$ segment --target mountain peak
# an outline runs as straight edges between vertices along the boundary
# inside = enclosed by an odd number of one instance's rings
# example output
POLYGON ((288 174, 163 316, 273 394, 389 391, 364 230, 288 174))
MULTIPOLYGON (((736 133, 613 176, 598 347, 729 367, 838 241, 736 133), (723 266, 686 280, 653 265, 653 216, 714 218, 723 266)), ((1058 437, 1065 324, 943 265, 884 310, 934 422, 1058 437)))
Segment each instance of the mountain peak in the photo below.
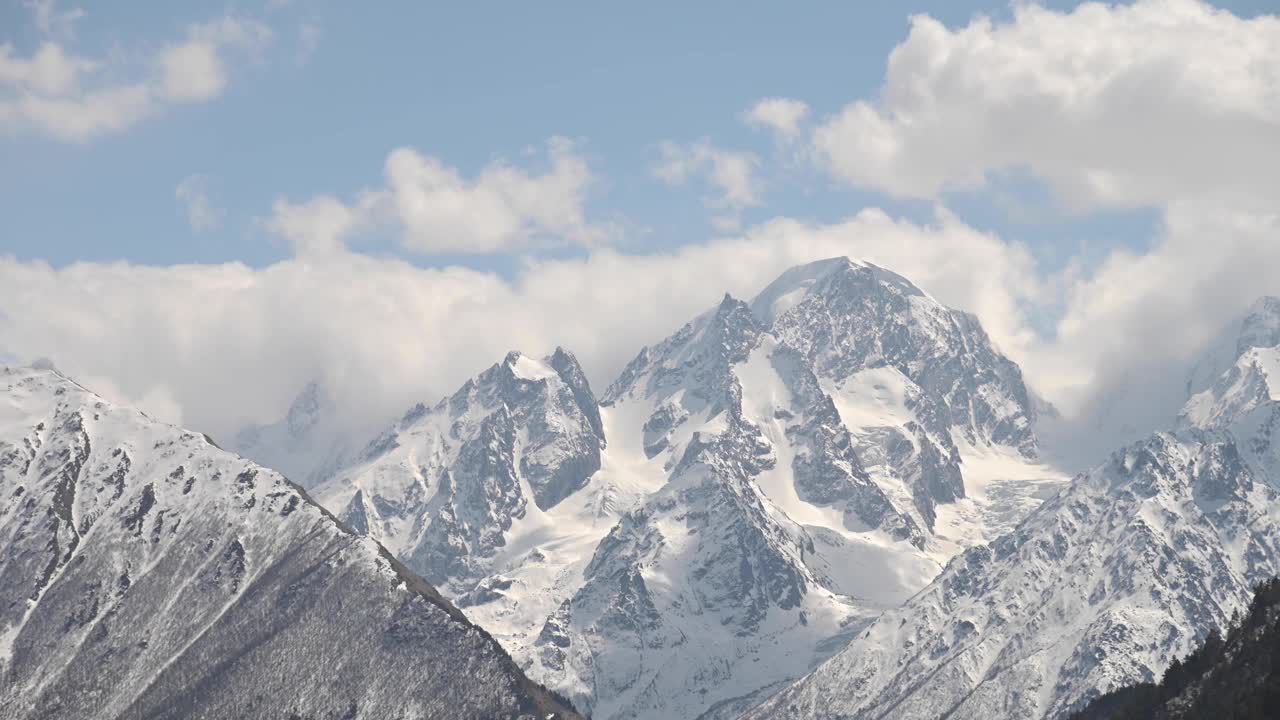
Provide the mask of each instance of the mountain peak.
POLYGON ((360 457, 330 475, 315 492, 328 507, 360 520, 369 535, 387 546, 427 579, 454 590, 466 588, 492 571, 514 522, 547 511, 584 486, 601 465, 604 431, 598 404, 577 361, 569 351, 559 348, 541 361, 515 350, 433 407, 417 406, 366 446, 360 457))
POLYGON ((882 290, 906 297, 916 296, 927 297, 925 293, 904 277, 876 265, 842 256, 799 265, 784 272, 752 300, 751 309, 764 326, 771 326, 783 315, 812 296, 856 295, 882 290))
POLYGON ((1189 373, 1186 385, 1186 398, 1191 398, 1210 389, 1252 348, 1269 348, 1280 346, 1280 297, 1264 296, 1254 301, 1243 317, 1236 320, 1219 332, 1189 373))
POLYGON ((1268 348, 1280 345, 1280 298, 1272 296, 1265 296, 1255 301, 1242 323, 1237 341, 1237 353, 1242 354, 1251 348, 1268 348))
POLYGON ((547 359, 548 363, 554 366, 565 365, 571 364, 577 367, 578 361, 575 354, 562 346, 557 345, 553 352, 547 359))
POLYGON ((320 420, 321 413, 330 403, 327 395, 317 381, 310 381, 300 392, 291 404, 286 417, 286 423, 293 435, 299 437, 305 434, 317 425, 320 420))
POLYGON ((537 382, 558 376, 556 370, 546 361, 540 361, 512 349, 506 356, 503 362, 503 366, 508 369, 515 378, 531 382, 537 382))
POLYGON ((835 257, 808 263, 794 267, 784 272, 753 299, 751 305, 753 312, 763 324, 768 325, 804 298, 809 289, 831 275, 861 265, 846 257, 835 257))

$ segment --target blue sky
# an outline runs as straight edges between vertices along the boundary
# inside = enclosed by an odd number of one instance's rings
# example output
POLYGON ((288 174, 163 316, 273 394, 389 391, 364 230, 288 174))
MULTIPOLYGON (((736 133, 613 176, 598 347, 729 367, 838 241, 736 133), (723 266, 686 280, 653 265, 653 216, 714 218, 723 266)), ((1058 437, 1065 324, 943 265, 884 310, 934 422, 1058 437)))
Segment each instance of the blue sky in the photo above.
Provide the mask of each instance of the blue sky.
POLYGON ((894 268, 948 305, 975 312, 997 345, 1022 366, 1032 387, 1086 427, 1159 427, 1180 403, 1186 366, 1258 296, 1280 288, 1280 21, 1275 0, 1135 0, 1130 3, 692 3, 354 3, 266 0, 228 4, 0 0, 0 357, 45 357, 114 398, 218 434, 277 417, 306 382, 323 380, 355 415, 375 420, 403 410, 405 397, 433 400, 514 348, 537 354, 562 344, 576 352, 594 382, 607 384, 642 344, 657 341, 728 292, 748 298, 790 265, 842 253, 894 268), (1102 422, 1117 405, 1137 414, 1102 422), (1162 401, 1121 402, 1124 393, 1162 401))
MULTIPOLYGON (((796 10, 778 3, 681 3, 602 7, 592 3, 421 3, 387 4, 299 2, 276 7, 236 5, 234 11, 262 19, 275 32, 271 44, 241 64, 224 93, 211 102, 171 107, 125 130, 80 144, 19 132, 0 137, 8 172, 0 173, 0 215, 5 218, 0 251, 62 265, 79 260, 123 260, 151 264, 241 261, 260 267, 288 256, 291 249, 261 227, 276 197, 301 199, 325 192, 343 196, 379 182, 383 158, 394 147, 411 146, 471 175, 498 156, 519 161, 526 149, 556 135, 576 139, 599 180, 590 191, 588 214, 621 223, 627 251, 647 252, 704 240, 715 232, 698 192, 666 186, 651 174, 657 142, 711 139, 718 146, 770 154, 771 138, 739 121, 737 116, 762 96, 802 98, 817 117, 835 112, 852 99, 873 97, 884 80, 886 56, 905 37, 910 13, 928 13, 950 26, 962 26, 977 14, 1009 17, 1007 3, 824 3, 796 10), (204 187, 223 220, 215 230, 194 233, 174 197, 175 185, 192 174, 204 176, 204 187), (317 38, 313 52, 301 47, 308 32, 317 38)), ((1034 212, 1013 212, 992 193, 953 193, 943 201, 972 225, 1022 239, 1050 266, 1078 255, 1082 242, 1097 251, 1117 243, 1141 246, 1152 238, 1159 214, 1148 209, 1064 214, 1033 179, 1005 182, 1002 194, 1021 198, 1034 212)), ((183 27, 228 9, 194 4, 97 3, 74 26, 74 45, 81 54, 138 53, 180 36, 183 27)), ((819 174, 793 168, 770 181, 764 204, 743 211, 746 223, 778 215, 832 222, 870 204, 913 219, 929 217, 932 201, 899 201, 878 192, 838 187, 819 174)), ((0 11, 0 40, 28 52, 42 40, 27 8, 10 1, 0 11)), ((417 264, 507 268, 510 261, 499 256, 405 254, 417 264)), ((366 251, 400 253, 393 243, 365 240, 366 251)), ((1241 16, 1258 12, 1265 2, 1230 3, 1241 16)))

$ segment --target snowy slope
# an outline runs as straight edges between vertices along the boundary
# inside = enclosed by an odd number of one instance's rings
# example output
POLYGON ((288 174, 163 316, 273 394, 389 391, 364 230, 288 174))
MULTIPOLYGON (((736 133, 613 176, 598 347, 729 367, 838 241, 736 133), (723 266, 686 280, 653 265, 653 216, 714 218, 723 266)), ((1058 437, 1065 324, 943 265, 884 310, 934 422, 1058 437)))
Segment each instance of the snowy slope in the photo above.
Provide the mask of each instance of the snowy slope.
POLYGON ((1192 431, 1181 435, 1160 434, 1116 454, 1108 463, 1074 481, 1071 487, 1039 508, 1011 534, 963 553, 922 593, 900 609, 888 612, 836 657, 748 717, 837 718, 917 718, 1062 717, 1101 692, 1158 676, 1172 659, 1186 653, 1208 629, 1226 622, 1246 602, 1251 584, 1280 571, 1280 516, 1276 491, 1256 476, 1228 436, 1192 431))
POLYGON ((50 369, 0 368, 0 633, 0 718, 210 718, 279 716, 373 718, 394 717, 577 717, 524 677, 499 645, 374 542, 354 536, 282 476, 217 448, 203 436, 153 421, 139 412, 114 406, 50 369))
POLYGON ((1030 514, 1012 533, 963 553, 923 592, 900 609, 886 613, 835 658, 761 707, 752 717, 913 718, 1064 717, 1104 691, 1157 678, 1174 658, 1184 655, 1212 628, 1220 628, 1248 602, 1251 586, 1280 572, 1280 447, 1274 430, 1280 425, 1280 396, 1273 390, 1280 367, 1280 348, 1257 348, 1258 334, 1239 345, 1240 355, 1209 388, 1191 398, 1180 416, 1178 432, 1157 434, 1120 451, 1030 514))

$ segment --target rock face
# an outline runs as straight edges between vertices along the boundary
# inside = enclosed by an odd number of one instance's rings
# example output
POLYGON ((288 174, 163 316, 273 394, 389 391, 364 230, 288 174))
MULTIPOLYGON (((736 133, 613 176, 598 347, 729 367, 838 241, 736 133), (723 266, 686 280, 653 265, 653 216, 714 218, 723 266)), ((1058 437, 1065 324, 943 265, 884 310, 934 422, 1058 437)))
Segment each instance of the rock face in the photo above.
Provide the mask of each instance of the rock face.
POLYGON ((640 351, 597 403, 576 362, 563 350, 539 362, 514 353, 433 408, 418 407, 316 491, 321 500, 351 526, 379 540, 432 581, 502 642, 532 677, 567 696, 596 719, 732 717, 828 657, 883 609, 900 603, 925 585, 953 552, 1016 522, 1059 480, 1034 466, 1033 413, 1018 368, 996 351, 974 318, 938 304, 898 275, 841 257, 795 268, 749 303, 729 297, 661 342, 640 351))
POLYGON ((1280 572, 1280 494, 1275 487, 1280 454, 1274 431, 1280 421, 1280 397, 1273 379, 1280 368, 1280 348, 1260 348, 1247 322, 1238 357, 1208 389, 1194 396, 1181 413, 1177 432, 1160 433, 1119 451, 1031 514, 1013 533, 957 556, 928 588, 901 608, 885 614, 836 657, 762 706, 752 717, 909 718, 1066 717, 1106 691, 1159 678, 1167 666, 1248 605, 1252 587, 1280 572))
POLYGON ((921 389, 922 419, 939 430, 956 428, 972 443, 987 441, 1014 448, 1031 457, 1036 453, 1032 406, 1018 366, 996 351, 976 317, 940 305, 902 277, 884 269, 839 258, 798 267, 784 274, 753 301, 752 308, 780 340, 810 359, 819 377, 845 379, 872 368, 893 368, 921 389))
POLYGON ((0 368, 0 687, 0 718, 444 717, 495 718, 578 716, 524 676, 497 643, 376 543, 354 535, 282 476, 217 448, 206 437, 152 421, 141 413, 112 405, 51 370, 0 368))
POLYGON ((392 428, 380 435, 350 464, 316 490, 317 497, 349 524, 386 545, 412 569, 456 595, 466 591, 492 572, 494 558, 505 545, 507 532, 533 508, 547 511, 584 486, 588 478, 600 468, 604 439, 598 405, 576 360, 563 349, 540 361, 513 352, 434 407, 415 406, 392 428))

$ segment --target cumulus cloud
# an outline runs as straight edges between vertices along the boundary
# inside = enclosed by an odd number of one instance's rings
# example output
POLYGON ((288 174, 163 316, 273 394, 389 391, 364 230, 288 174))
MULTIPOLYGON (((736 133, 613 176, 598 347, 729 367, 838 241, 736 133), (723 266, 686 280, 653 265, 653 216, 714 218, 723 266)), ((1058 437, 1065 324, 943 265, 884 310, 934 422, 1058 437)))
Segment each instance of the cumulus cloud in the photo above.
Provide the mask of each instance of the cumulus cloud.
POLYGON ((431 157, 403 147, 391 153, 386 162, 387 188, 399 219, 405 227, 405 244, 412 249, 427 252, 484 252, 519 249, 538 239, 563 239, 587 246, 600 237, 602 232, 586 223, 583 210, 585 195, 593 179, 585 160, 577 153, 574 144, 565 138, 552 138, 547 145, 550 168, 538 175, 500 160, 481 171, 474 180, 468 181, 456 170, 431 157))
POLYGON ((788 266, 824 257, 850 254, 898 271, 946 303, 976 313, 1000 348, 1022 365, 1030 386, 1065 412, 1069 421, 1044 427, 1055 447, 1091 459, 1133 435, 1168 426, 1180 402, 1188 369, 1207 343, 1260 295, 1280 292, 1280 217, 1189 205, 1171 207, 1160 236, 1147 252, 1117 251, 1098 267, 1045 274, 1024 246, 974 229, 945 211, 923 226, 868 209, 839 224, 810 224, 782 217, 751 228, 739 236, 654 255, 632 255, 601 248, 580 259, 527 260, 512 278, 458 267, 435 269, 345 251, 337 238, 370 219, 329 198, 278 213, 281 233, 301 238, 311 251, 262 269, 239 264, 163 267, 81 263, 56 270, 43 263, 0 259, 0 334, 7 349, 27 357, 48 356, 73 375, 106 379, 117 399, 171 408, 191 426, 224 436, 246 423, 275 420, 306 381, 318 378, 333 388, 356 434, 368 432, 415 401, 436 400, 513 348, 543 354, 559 343, 577 352, 596 387, 604 388, 643 344, 655 342, 716 302, 725 290, 747 299, 788 266), (1062 318, 1048 330, 1031 320, 1050 307, 1062 318))
POLYGON ((83 263, 55 269, 44 263, 0 258, 0 334, 8 348, 29 358, 46 354, 72 375, 108 379, 115 398, 132 403, 149 397, 154 409, 171 402, 186 424, 222 437, 245 423, 274 420, 308 379, 324 380, 349 412, 353 431, 369 431, 418 400, 434 401, 514 348, 542 354, 561 344, 578 353, 595 385, 602 390, 644 343, 655 342, 718 301, 725 291, 748 298, 786 267, 809 260, 844 254, 864 257, 909 274, 945 301, 980 311, 1001 343, 1022 345, 1019 294, 1036 290, 1027 279, 1034 274, 1026 252, 945 216, 923 227, 868 210, 842 223, 820 227, 783 219, 753 229, 743 236, 658 255, 635 256, 603 248, 582 259, 529 261, 512 278, 461 268, 429 269, 397 260, 340 252, 293 259, 260 269, 238 264, 163 267, 83 263))
POLYGON ((566 243, 589 247, 608 237, 609 229, 586 221, 584 205, 594 179, 585 159, 578 153, 573 141, 554 137, 546 144, 547 168, 540 173, 502 160, 492 163, 470 180, 441 160, 408 147, 390 152, 385 163, 385 187, 366 191, 351 205, 327 195, 298 205, 278 200, 266 226, 291 241, 297 248, 331 249, 341 244, 356 226, 364 221, 389 223, 400 230, 402 244, 409 250, 422 253, 486 253, 519 251, 566 243))
POLYGON ((202 101, 215 97, 221 93, 226 83, 225 73, 215 47, 204 43, 186 43, 165 49, 158 59, 163 73, 162 80, 165 96, 176 101, 202 101))
POLYGON ((0 82, 9 85, 25 87, 40 95, 55 96, 75 92, 79 86, 81 77, 97 68, 97 63, 67 53, 61 45, 53 42, 44 42, 27 58, 17 57, 11 45, 0 45, 0 82))
POLYGON ((704 139, 690 144, 682 144, 666 141, 659 144, 658 150, 660 157, 652 169, 655 176, 667 184, 678 187, 686 185, 693 178, 702 178, 710 190, 705 200, 710 207, 732 211, 761 205, 762 183, 758 173, 760 161, 754 153, 721 149, 704 139))
POLYGON ((351 206, 331 196, 321 196, 296 204, 279 198, 273 206, 272 216, 266 221, 266 228, 291 243, 295 256, 306 258, 331 255, 344 251, 350 235, 359 228, 373 221, 375 205, 380 201, 376 195, 366 194, 351 206))
POLYGON ((795 141, 799 136, 802 129, 801 124, 807 116, 809 111, 808 105, 802 101, 786 98, 774 97, 760 100, 743 114, 742 118, 749 126, 769 130, 776 134, 780 140, 789 143, 795 141))
POLYGON ((233 48, 252 50, 260 48, 271 40, 272 31, 261 23, 243 18, 225 16, 219 19, 189 27, 186 41, 163 48, 157 59, 161 72, 160 85, 165 97, 176 102, 203 102, 219 96, 227 84, 227 72, 223 56, 226 50, 233 48))
POLYGON ((1276 206, 1280 193, 1280 61, 1280 17, 1240 18, 1197 0, 1139 0, 1131 4, 1085 3, 1066 13, 1018 2, 1009 21, 980 18, 953 30, 929 16, 914 16, 908 37, 891 52, 883 90, 877 100, 853 102, 813 131, 813 148, 829 170, 843 181, 901 196, 932 197, 947 191, 977 188, 1002 171, 1028 171, 1048 184, 1066 206, 1076 208, 1155 206, 1205 196, 1256 209, 1276 206))
POLYGON ((1162 232, 1148 252, 1114 251, 1093 273, 1067 271, 1061 281, 1063 312, 1052 337, 1029 347, 1022 360, 1043 393, 1057 402, 1075 421, 1064 441, 1082 452, 1097 454, 1150 431, 1167 428, 1184 398, 1190 368, 1210 343, 1221 341, 1222 330, 1233 332, 1249 305, 1260 296, 1280 294, 1280 214, 1231 211, 1206 200, 1175 203, 1166 212, 1162 232))
POLYGON ((203 175, 192 175, 180 180, 175 189, 175 195, 193 231, 199 233, 214 229, 221 223, 222 211, 211 203, 208 193, 208 178, 203 175))
MULTIPOLYGON (((93 59, 78 55, 61 41, 47 39, 26 57, 9 44, 0 44, 0 128, 41 133, 61 141, 80 142, 130 127, 171 103, 208 101, 220 95, 228 82, 227 54, 232 51, 252 51, 271 41, 271 30, 257 21, 228 15, 188 27, 185 41, 164 46, 142 67, 122 67, 119 61, 109 58, 93 59)), ((31 3, 36 26, 46 34, 65 27, 84 14, 78 10, 58 13, 49 2, 31 3)))

